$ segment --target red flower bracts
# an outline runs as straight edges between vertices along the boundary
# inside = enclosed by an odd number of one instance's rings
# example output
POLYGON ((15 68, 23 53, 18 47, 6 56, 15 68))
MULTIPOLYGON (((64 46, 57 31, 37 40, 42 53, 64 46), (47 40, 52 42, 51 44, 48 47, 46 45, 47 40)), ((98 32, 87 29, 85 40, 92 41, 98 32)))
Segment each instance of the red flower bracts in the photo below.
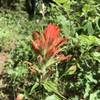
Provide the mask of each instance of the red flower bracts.
POLYGON ((50 24, 52 23, 48 24, 48 25, 45 29, 43 34, 41 33, 34 32, 33 34, 34 38, 32 41, 32 43, 33 49, 43 57, 47 59, 51 57, 55 57, 59 60, 61 61, 66 60, 70 59, 69 58, 69 56, 64 56, 63 54, 59 54, 60 51, 61 53, 61 51, 60 47, 64 44, 68 42, 68 39, 66 38, 62 38, 60 35, 60 31, 59 27, 54 24, 50 24))

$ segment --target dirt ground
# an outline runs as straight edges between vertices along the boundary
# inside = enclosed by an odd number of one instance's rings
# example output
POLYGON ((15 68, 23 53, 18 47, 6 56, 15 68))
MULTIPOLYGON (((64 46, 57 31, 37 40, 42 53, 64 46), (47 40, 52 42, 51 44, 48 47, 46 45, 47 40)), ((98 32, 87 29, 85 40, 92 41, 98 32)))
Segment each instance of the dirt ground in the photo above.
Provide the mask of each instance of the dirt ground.
POLYGON ((0 88, 4 87, 3 83, 1 82, 3 81, 2 76, 4 72, 4 65, 8 58, 8 54, 3 52, 1 52, 0 55, 0 88))
POLYGON ((4 65, 7 60, 8 57, 7 53, 2 53, 1 51, 0 56, 0 76, 2 74, 4 69, 4 65))

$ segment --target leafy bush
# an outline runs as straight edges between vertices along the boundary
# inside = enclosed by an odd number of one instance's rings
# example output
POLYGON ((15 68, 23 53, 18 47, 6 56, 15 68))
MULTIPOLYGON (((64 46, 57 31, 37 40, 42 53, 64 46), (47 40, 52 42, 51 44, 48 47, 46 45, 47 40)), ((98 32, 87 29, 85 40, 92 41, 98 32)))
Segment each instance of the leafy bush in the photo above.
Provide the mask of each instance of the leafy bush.
MULTIPOLYGON (((100 100, 100 77, 99 79, 100 73, 100 34, 99 36, 100 30, 100 7, 99 0, 69 0, 71 1, 65 0, 51 0, 45 1, 40 0, 40 1, 36 0, 35 16, 30 16, 32 17, 31 22, 28 18, 28 14, 22 9, 18 11, 14 12, 12 11, 2 12, 0 16, 1 16, 0 21, 2 24, 0 27, 1 32, 0 37, 0 45, 5 47, 6 43, 10 44, 12 43, 11 38, 15 35, 16 43, 14 48, 10 52, 9 59, 6 65, 7 73, 5 73, 9 76, 5 77, 10 81, 7 80, 7 86, 14 89, 14 98, 18 97, 21 93, 21 95, 24 99, 33 100, 42 100, 40 99, 47 100, 81 100, 79 99, 88 100, 100 100), (59 54, 54 57, 50 56, 51 57, 45 57, 46 51, 48 51, 48 48, 43 48, 43 44, 47 41, 43 42, 42 38, 47 39, 46 35, 44 35, 44 27, 49 23, 56 23, 59 27, 61 32, 60 37, 65 39, 68 38, 68 43, 61 45, 59 54), (66 61, 58 61, 58 55, 60 55, 63 54, 62 58, 66 61), (72 55, 71 60, 67 61, 66 55, 72 55), (34 39, 32 43, 33 43, 33 49, 31 43, 32 38, 34 39), (46 69, 42 67, 43 65, 48 66, 46 69), (36 33, 32 36, 33 31, 36 31, 36 33), (8 36, 9 38, 4 39, 8 36), (11 43, 8 42, 10 40, 11 43)), ((52 55, 58 48, 53 44, 55 48, 49 50, 49 54, 52 55)), ((48 36, 53 38, 56 31, 53 31, 54 28, 46 32, 54 32, 53 35, 48 36)))

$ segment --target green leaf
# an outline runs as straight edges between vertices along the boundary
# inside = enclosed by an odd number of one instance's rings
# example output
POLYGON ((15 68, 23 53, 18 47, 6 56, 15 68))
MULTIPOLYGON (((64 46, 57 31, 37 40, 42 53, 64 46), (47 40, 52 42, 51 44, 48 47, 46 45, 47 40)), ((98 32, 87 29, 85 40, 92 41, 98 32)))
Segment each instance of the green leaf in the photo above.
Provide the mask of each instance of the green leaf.
POLYGON ((94 30, 92 24, 92 22, 91 21, 87 21, 87 22, 84 26, 84 30, 86 31, 87 30, 89 35, 90 35, 94 34, 94 30))
POLYGON ((15 72, 16 72, 16 76, 19 77, 26 73, 27 72, 27 68, 26 68, 23 66, 18 66, 20 67, 16 67, 15 72))
POLYGON ((59 78, 63 78, 62 77, 67 75, 71 75, 75 73, 77 69, 76 65, 72 65, 69 69, 68 68, 66 72, 65 70, 65 73, 59 78))
MULTIPOLYGON (((81 35, 79 36, 80 44, 83 45, 91 45, 92 43, 91 44, 88 38, 89 37, 85 35, 81 35)), ((92 40, 91 42, 93 42, 92 40)))
POLYGON ((47 68, 52 66, 50 65, 52 65, 57 62, 52 56, 48 61, 45 66, 47 68))
POLYGON ((47 97, 45 100, 61 100, 57 95, 53 94, 53 95, 47 97))
POLYGON ((31 95, 33 93, 35 89, 40 85, 38 84, 40 83, 36 82, 35 83, 32 87, 30 93, 31 95))
POLYGON ((69 75, 71 75, 75 73, 77 69, 76 65, 72 65, 67 71, 66 73, 69 75))
POLYGON ((100 61, 100 52, 94 52, 92 53, 93 59, 94 59, 98 61, 99 63, 100 61))
POLYGON ((89 82, 91 82, 97 84, 97 80, 94 78, 92 73, 90 72, 88 72, 85 77, 88 81, 89 82))
POLYGON ((67 75, 71 75, 75 73, 77 69, 76 65, 72 65, 60 78, 62 78, 62 77, 67 75))
POLYGON ((65 0, 52 0, 58 4, 61 3, 65 3, 67 1, 65 0))
POLYGON ((96 26, 99 31, 100 31, 100 24, 99 23, 100 17, 96 17, 96 26))
POLYGON ((100 39, 98 38, 96 38, 96 44, 99 45, 100 45, 100 39))
POLYGON ((91 88, 88 82, 87 84, 86 82, 86 86, 84 95, 84 99, 86 99, 88 97, 91 90, 91 88))
POLYGON ((90 96, 89 100, 100 100, 100 97, 99 99, 98 94, 100 94, 100 90, 98 90, 90 94, 90 96))
POLYGON ((83 7, 82 11, 85 13, 87 13, 89 10, 90 6, 87 4, 86 3, 83 7))
POLYGON ((45 81, 43 85, 45 89, 49 92, 58 92, 57 85, 51 81, 45 81))
POLYGON ((19 66, 14 69, 9 68, 8 70, 7 68, 7 73, 13 77, 17 77, 15 78, 20 77, 21 77, 25 74, 27 73, 27 68, 23 65, 21 66, 19 66))
POLYGON ((45 81, 43 84, 44 88, 49 92, 53 92, 58 95, 65 100, 67 99, 63 96, 63 95, 59 93, 57 86, 58 85, 51 81, 45 81))
POLYGON ((79 36, 80 44, 83 45, 88 45, 88 46, 93 44, 94 46, 94 44, 99 45, 100 45, 100 39, 95 36, 89 36, 85 35, 81 35, 79 36))
POLYGON ((16 72, 12 69, 7 69, 7 73, 10 75, 16 74, 14 73, 16 72))

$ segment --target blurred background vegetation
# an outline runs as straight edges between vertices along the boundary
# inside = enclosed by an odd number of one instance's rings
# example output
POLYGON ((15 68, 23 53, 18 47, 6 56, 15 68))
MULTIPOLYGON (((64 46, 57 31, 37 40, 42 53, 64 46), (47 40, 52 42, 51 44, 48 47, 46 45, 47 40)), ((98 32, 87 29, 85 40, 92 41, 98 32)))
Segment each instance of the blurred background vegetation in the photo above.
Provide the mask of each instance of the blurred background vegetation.
MULTIPOLYGON (((6 79, 9 79, 8 83, 7 87, 12 89, 14 96, 9 98, 13 98, 12 100, 15 98, 16 92, 23 92, 26 96, 26 100, 45 100, 44 97, 45 98, 51 95, 53 93, 46 93, 42 94, 38 92, 31 94, 28 93, 32 87, 34 83, 33 80, 35 80, 33 76, 30 76, 26 66, 26 65, 22 63, 27 60, 33 63, 35 63, 31 61, 32 56, 34 53, 31 48, 31 43, 32 33, 35 31, 43 31, 44 27, 49 23, 56 23, 61 29, 61 35, 69 38, 69 42, 68 45, 63 47, 64 51, 62 51, 66 54, 70 54, 73 56, 71 61, 67 62, 63 62, 58 65, 65 68, 59 69, 59 73, 60 73, 62 77, 60 80, 59 87, 60 85, 59 90, 67 99, 68 100, 100 100, 100 0, 0 0, 0 53, 4 52, 9 54, 9 58, 7 64, 6 63, 7 74, 6 79), (67 70, 74 65, 78 68, 77 69, 69 75, 68 72, 66 75, 66 70, 67 70), (27 79, 25 81, 23 77, 27 79), (20 86, 23 84, 23 87, 20 86), (15 91, 14 89, 15 87, 16 89, 15 91), (18 71, 21 70, 22 72, 18 71), (25 82, 28 81, 29 83, 25 82)), ((3 100, 10 100, 7 96, 5 92, 0 92, 0 99, 3 100)), ((63 99, 58 98, 53 95, 53 96, 48 98, 57 98, 53 100, 61 100, 63 99)), ((50 100, 52 100, 47 98, 46 100, 50 100)))

